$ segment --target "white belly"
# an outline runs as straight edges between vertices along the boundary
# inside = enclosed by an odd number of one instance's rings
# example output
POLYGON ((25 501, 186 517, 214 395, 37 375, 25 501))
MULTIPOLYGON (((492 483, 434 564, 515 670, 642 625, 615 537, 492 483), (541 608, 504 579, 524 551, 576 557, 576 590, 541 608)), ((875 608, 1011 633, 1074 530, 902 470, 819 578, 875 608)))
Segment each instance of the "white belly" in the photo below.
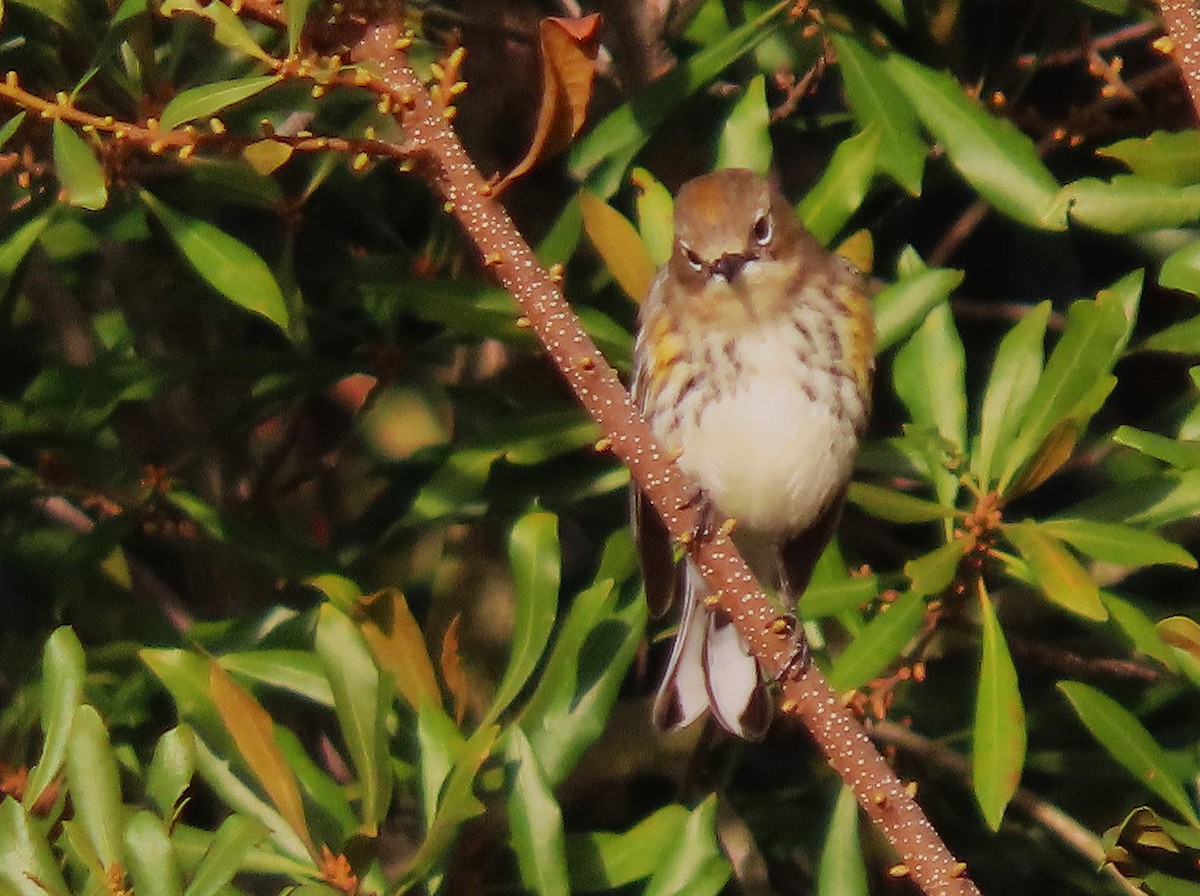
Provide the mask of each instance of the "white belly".
POLYGON ((826 371, 797 369, 795 360, 768 354, 765 362, 744 368, 724 398, 710 398, 692 414, 685 414, 680 434, 681 467, 704 488, 721 512, 736 519, 739 526, 778 537, 802 531, 812 525, 836 499, 851 477, 857 442, 852 422, 836 414, 831 396, 841 385, 826 371))

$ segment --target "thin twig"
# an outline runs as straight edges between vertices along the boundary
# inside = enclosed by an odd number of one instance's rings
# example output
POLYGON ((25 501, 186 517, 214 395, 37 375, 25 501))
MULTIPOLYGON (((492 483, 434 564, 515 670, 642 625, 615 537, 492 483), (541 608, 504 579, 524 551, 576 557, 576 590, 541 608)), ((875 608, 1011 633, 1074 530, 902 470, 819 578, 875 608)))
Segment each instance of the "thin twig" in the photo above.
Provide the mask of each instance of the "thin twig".
MULTIPOLYGON (((170 625, 177 631, 183 633, 191 628, 194 621, 192 615, 178 595, 151 569, 126 550, 124 556, 129 573, 133 592, 147 597, 151 603, 157 605, 170 625)), ((35 497, 33 503, 49 520, 80 535, 88 535, 95 527, 95 521, 81 509, 60 494, 35 497)), ((0 470, 17 470, 17 465, 8 457, 0 453, 0 470)))

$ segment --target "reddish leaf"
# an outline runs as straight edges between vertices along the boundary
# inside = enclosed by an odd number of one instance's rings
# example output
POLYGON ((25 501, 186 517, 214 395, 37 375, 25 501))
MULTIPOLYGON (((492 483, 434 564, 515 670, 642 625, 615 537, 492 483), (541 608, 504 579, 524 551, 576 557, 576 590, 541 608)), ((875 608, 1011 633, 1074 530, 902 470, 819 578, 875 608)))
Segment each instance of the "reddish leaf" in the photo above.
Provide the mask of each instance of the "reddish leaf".
POLYGON ((388 589, 362 599, 359 605, 363 615, 359 623, 365 640, 379 665, 392 676, 396 689, 414 709, 418 709, 422 701, 426 699, 440 705, 440 695, 433 666, 421 631, 402 593, 394 589, 388 589))
POLYGON ((591 14, 580 19, 544 18, 539 26, 542 64, 542 95, 535 133, 530 147, 525 156, 494 188, 498 192, 529 171, 539 162, 563 152, 582 127, 590 101, 599 45, 599 15, 591 14))
POLYGON ((454 701, 454 717, 457 724, 462 723, 469 700, 469 684, 462 666, 458 632, 461 616, 456 614, 447 628, 443 638, 440 659, 440 663, 443 680, 454 701))
POLYGON ((209 686, 210 696, 237 748, 279 813, 304 843, 310 854, 317 855, 309 834, 297 781, 275 738, 272 719, 255 698, 216 663, 210 664, 209 686))

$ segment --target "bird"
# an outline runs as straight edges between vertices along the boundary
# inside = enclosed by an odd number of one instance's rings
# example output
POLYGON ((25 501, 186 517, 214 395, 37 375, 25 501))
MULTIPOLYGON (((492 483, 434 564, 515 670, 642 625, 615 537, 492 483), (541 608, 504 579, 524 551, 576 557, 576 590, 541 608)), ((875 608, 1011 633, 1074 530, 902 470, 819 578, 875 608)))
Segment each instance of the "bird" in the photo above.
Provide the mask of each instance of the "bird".
MULTIPOLYGON (((732 521, 732 539, 759 580, 775 590, 790 610, 806 588, 814 566, 836 528, 870 412, 875 341, 869 282, 846 260, 822 247, 797 219, 790 204, 774 184, 751 170, 730 168, 697 177, 680 186, 675 199, 673 246, 639 310, 632 387, 636 406, 666 451, 673 455, 702 506, 702 517, 732 521)), ((751 741, 764 736, 774 713, 768 683, 730 620, 704 606, 710 591, 693 560, 675 546, 645 494, 634 494, 632 515, 650 610, 659 616, 681 601, 680 622, 651 716, 660 731, 687 727, 708 712, 726 731, 751 741)), ((797 625, 798 648, 806 648, 797 625)))

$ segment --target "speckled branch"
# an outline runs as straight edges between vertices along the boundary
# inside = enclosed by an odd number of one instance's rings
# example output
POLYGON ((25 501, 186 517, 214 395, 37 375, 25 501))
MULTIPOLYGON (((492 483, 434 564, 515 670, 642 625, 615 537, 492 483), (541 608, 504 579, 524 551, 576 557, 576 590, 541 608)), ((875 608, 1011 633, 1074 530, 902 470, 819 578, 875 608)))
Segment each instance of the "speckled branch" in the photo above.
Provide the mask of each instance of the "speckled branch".
MULTIPOLYGON (((384 95, 403 126, 406 148, 415 166, 442 198, 445 211, 456 219, 496 279, 513 295, 523 312, 517 323, 533 330, 583 406, 607 434, 597 447, 612 452, 628 467, 637 486, 645 492, 675 539, 687 542, 700 525, 701 510, 691 499, 687 482, 635 409, 628 393, 566 303, 555 276, 543 269, 450 127, 446 108, 434 102, 423 83, 408 66, 403 50, 408 42, 400 24, 379 19, 367 24, 352 50, 352 60, 379 72, 362 86, 384 95)), ((794 646, 789 626, 778 615, 727 535, 718 533, 692 544, 692 554, 713 591, 712 610, 729 615, 768 676, 781 679, 780 710, 801 720, 831 765, 852 788, 867 814, 885 833, 902 860, 891 871, 895 877, 909 876, 929 896, 979 894, 962 864, 950 853, 914 799, 870 741, 862 726, 844 706, 815 667, 798 676, 786 675, 794 646)), ((257 17, 279 23, 277 8, 268 0, 245 0, 243 8, 257 17)))
MULTIPOLYGON (((645 492, 675 538, 686 541, 700 523, 700 509, 690 500, 687 482, 636 411, 627 392, 566 303, 555 279, 543 269, 501 205, 489 196, 489 189, 443 116, 394 47, 400 35, 395 27, 383 25, 372 28, 356 49, 356 58, 384 64, 383 80, 402 109, 402 122, 419 171, 427 176, 499 282, 516 298, 524 314, 520 322, 531 327, 581 403, 607 434, 602 444, 625 463, 638 487, 645 492)), ((800 717, 830 763, 851 786, 870 817, 883 828, 903 861, 892 869, 897 876, 909 875, 927 894, 969 894, 978 892, 916 803, 872 744, 858 721, 844 708, 819 671, 812 667, 803 675, 782 680, 781 711, 800 717)), ((728 537, 719 533, 694 545, 694 558, 717 596, 714 611, 729 614, 769 677, 784 676, 793 645, 791 636, 728 537)))
POLYGON ((1200 7, 1196 7, 1195 0, 1160 0, 1159 6, 1169 37, 1167 48, 1182 73, 1197 119, 1200 119, 1200 7))

